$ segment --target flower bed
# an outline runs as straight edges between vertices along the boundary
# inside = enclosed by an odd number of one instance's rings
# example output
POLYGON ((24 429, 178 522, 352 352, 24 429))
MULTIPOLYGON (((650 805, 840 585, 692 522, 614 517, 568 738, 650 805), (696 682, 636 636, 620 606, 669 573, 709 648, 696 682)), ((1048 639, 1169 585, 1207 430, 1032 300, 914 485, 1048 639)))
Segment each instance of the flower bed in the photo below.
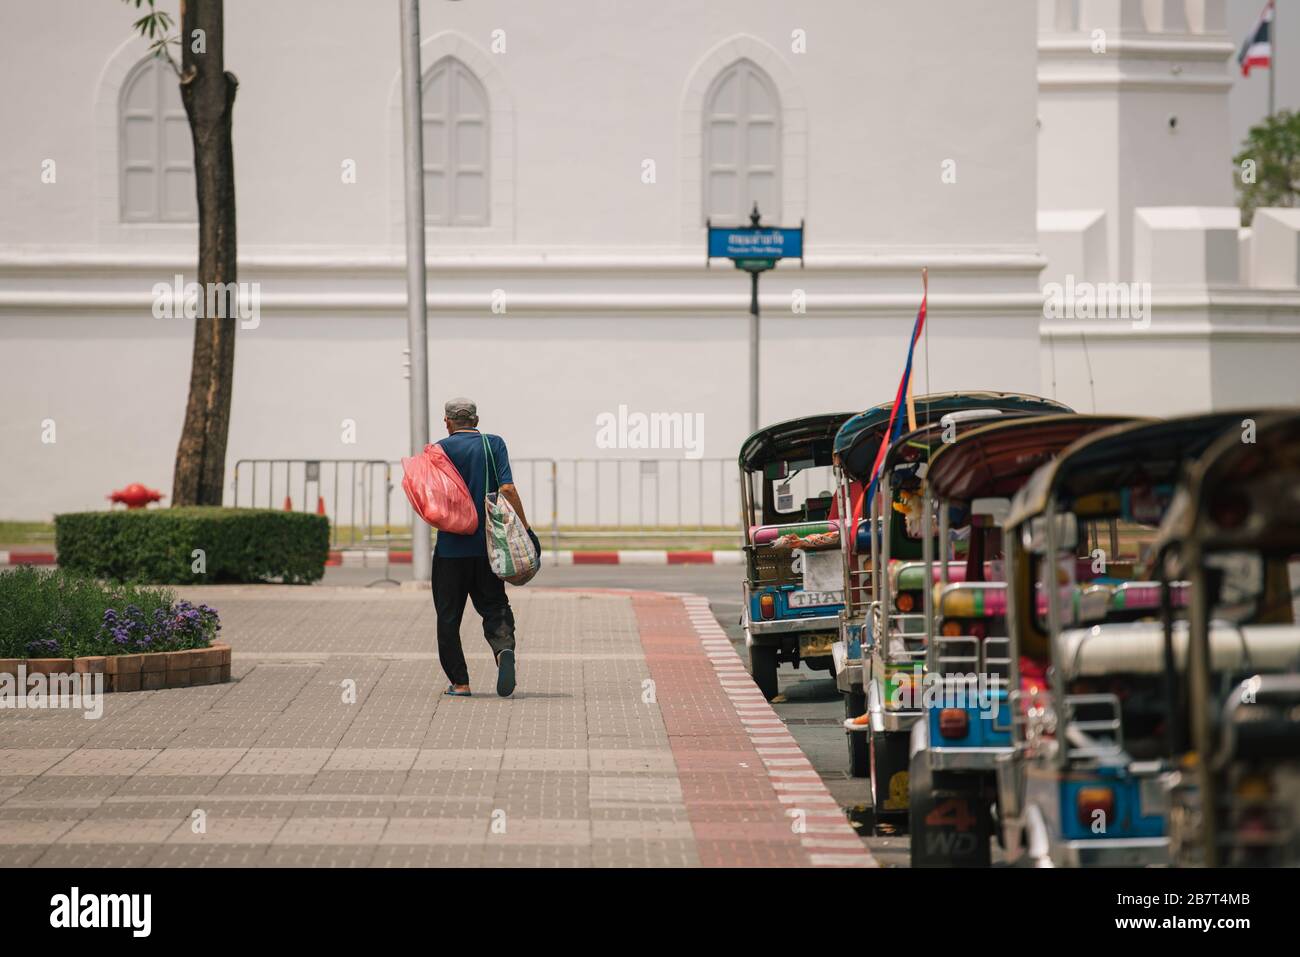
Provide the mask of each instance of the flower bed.
POLYGON ((131 691, 214 683, 230 679, 230 647, 215 640, 221 626, 216 609, 176 599, 170 589, 124 585, 108 585, 65 571, 22 567, 0 572, 0 674, 105 674, 106 690, 131 691))

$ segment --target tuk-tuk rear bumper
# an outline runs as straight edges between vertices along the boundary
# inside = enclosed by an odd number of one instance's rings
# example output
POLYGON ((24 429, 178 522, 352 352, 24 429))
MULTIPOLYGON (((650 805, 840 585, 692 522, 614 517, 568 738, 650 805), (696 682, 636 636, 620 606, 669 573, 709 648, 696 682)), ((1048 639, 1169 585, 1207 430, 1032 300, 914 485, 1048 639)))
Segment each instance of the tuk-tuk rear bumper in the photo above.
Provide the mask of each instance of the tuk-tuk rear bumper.
POLYGON ((749 618, 745 622, 745 628, 751 636, 783 635, 814 631, 838 631, 838 615, 808 618, 758 621, 749 618))
POLYGON ((825 617, 787 621, 756 622, 747 618, 743 621, 746 648, 774 649, 781 660, 797 663, 804 662, 814 671, 829 671, 833 668, 832 647, 837 633, 835 629, 838 619, 825 617))
POLYGON ((928 749, 930 767, 935 770, 992 772, 996 771, 998 756, 1011 754, 1013 749, 1001 747, 979 747, 949 748, 939 747, 928 749))
POLYGON ((1168 837, 1150 838, 1120 838, 1068 841, 1054 849, 1053 858, 1058 860, 1061 865, 1069 867, 1144 867, 1169 866, 1170 860, 1168 837))

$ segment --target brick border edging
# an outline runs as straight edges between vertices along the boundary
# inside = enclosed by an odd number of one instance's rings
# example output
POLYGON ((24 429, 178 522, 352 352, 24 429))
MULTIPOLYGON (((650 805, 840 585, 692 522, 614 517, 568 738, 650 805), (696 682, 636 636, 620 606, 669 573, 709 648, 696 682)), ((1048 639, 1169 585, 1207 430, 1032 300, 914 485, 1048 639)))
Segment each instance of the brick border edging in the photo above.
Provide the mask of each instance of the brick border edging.
POLYGON ((753 681, 722 627, 712 615, 709 598, 695 593, 610 589, 563 589, 632 596, 648 667, 660 688, 659 701, 668 724, 670 711, 679 711, 678 720, 687 720, 703 705, 712 716, 716 712, 699 698, 708 686, 686 686, 683 702, 671 702, 676 685, 684 679, 682 665, 697 656, 712 666, 716 704, 723 712, 705 728, 669 729, 670 743, 684 792, 685 802, 705 866, 808 865, 815 867, 876 867, 880 866, 851 825, 804 752, 753 681), (695 759, 701 756, 691 738, 718 736, 722 750, 708 755, 712 763, 722 754, 731 761, 746 758, 741 767, 762 764, 756 775, 735 771, 725 772, 739 780, 765 780, 771 790, 760 797, 754 793, 725 801, 725 810, 695 772, 718 773, 722 768, 705 767, 695 759), (671 624, 666 634, 663 620, 652 633, 649 647, 641 626, 655 622, 657 611, 636 600, 643 602, 670 599, 684 622, 671 624), (748 818, 750 823, 738 825, 718 819, 724 809, 727 817, 748 818), (791 823, 796 814, 803 819, 803 829, 796 834, 791 823), (721 744, 728 737, 736 744, 721 744))
POLYGON ((0 672, 18 678, 19 666, 25 666, 26 675, 41 674, 52 677, 75 675, 104 675, 104 692, 126 692, 174 688, 223 683, 231 678, 231 646, 224 642, 216 641, 206 648, 107 656, 83 656, 75 658, 0 659, 0 672))

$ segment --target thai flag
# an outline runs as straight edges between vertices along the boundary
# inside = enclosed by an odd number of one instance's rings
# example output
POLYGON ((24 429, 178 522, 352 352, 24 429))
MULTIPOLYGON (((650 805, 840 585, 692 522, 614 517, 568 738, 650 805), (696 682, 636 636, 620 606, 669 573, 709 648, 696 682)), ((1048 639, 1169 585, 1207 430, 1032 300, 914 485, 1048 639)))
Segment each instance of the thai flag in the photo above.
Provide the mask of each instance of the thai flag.
POLYGON ((1242 76, 1249 76, 1252 67, 1272 68, 1272 44, 1271 39, 1275 10, 1274 0, 1268 0, 1255 26, 1242 45, 1237 59, 1242 71, 1242 76))
POLYGON ((905 418, 909 429, 916 429, 915 415, 911 397, 911 378, 915 348, 922 335, 927 314, 928 282, 927 278, 921 304, 913 326, 905 365, 892 408, 887 431, 877 452, 868 480, 864 485, 863 492, 855 504, 852 528, 856 529, 860 520, 874 495, 883 461, 890 446, 903 434, 905 418), (906 418, 901 412, 906 404, 906 418))

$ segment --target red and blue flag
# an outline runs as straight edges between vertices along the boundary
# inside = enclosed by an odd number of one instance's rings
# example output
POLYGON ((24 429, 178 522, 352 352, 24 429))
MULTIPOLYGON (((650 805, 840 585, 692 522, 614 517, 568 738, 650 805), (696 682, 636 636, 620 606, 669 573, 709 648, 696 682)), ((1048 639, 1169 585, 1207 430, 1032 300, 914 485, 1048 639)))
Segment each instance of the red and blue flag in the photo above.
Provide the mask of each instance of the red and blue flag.
POLYGON ((864 508, 869 505, 874 495, 883 461, 890 446, 903 434, 905 420, 910 431, 916 428, 915 411, 912 401, 912 371, 916 346, 923 333, 927 312, 928 290, 928 275, 923 271, 924 291, 922 301, 912 329, 905 365, 894 400, 887 429, 879 448, 868 479, 864 484, 863 493, 855 504, 852 528, 856 528, 864 512, 864 508), (906 419, 901 412, 906 404, 906 419))

